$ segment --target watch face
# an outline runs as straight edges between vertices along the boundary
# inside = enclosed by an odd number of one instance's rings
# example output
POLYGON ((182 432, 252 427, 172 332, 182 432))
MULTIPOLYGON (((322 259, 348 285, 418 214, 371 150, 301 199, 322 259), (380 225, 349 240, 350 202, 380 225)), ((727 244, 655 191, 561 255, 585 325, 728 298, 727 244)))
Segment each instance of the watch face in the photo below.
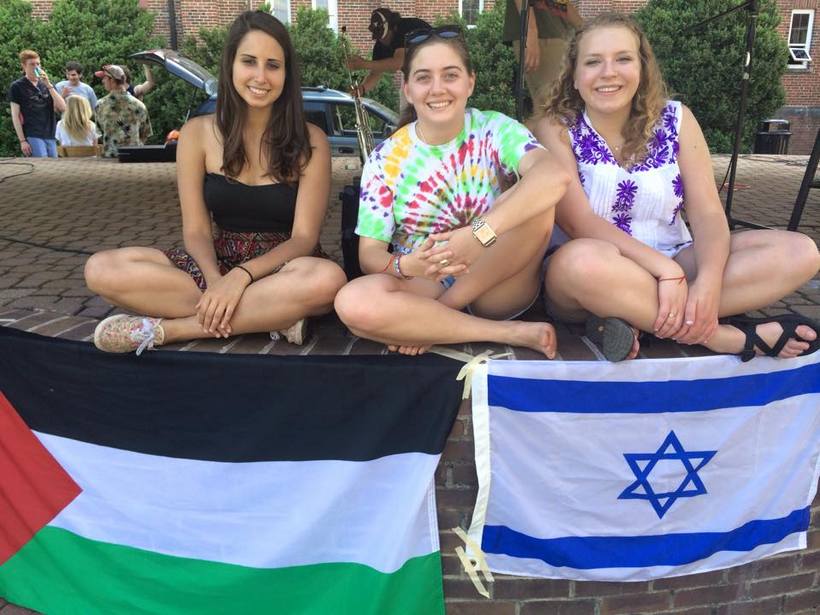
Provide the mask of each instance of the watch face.
POLYGON ((490 227, 483 223, 478 229, 474 229, 474 234, 476 237, 482 244, 487 245, 493 241, 496 237, 495 233, 490 227))

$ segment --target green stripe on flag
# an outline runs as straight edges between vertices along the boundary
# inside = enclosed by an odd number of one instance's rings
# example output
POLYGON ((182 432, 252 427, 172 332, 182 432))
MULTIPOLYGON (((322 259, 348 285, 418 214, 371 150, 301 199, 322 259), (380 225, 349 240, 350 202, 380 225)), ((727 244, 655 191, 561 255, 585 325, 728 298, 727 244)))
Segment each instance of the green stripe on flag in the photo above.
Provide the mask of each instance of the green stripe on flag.
POLYGON ((86 539, 59 528, 46 527, 0 568, 0 594, 9 601, 52 614, 180 614, 234 613, 334 615, 432 615, 445 613, 439 551, 408 560, 400 569, 389 575, 360 564, 346 563, 317 564, 276 569, 262 569, 177 557, 86 539))

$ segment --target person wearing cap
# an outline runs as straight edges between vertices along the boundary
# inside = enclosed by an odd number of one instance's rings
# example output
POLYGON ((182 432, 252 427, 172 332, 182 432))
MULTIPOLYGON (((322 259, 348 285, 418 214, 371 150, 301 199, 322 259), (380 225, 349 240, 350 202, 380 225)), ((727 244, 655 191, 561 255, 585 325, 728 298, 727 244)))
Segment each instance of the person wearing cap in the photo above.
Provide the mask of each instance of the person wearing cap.
MULTIPOLYGON (((359 93, 363 94, 375 87, 382 75, 386 72, 400 71, 404 59, 405 47, 405 37, 410 33, 416 30, 431 28, 430 24, 421 19, 415 18, 403 18, 399 13, 386 8, 380 8, 372 12, 369 27, 374 44, 371 60, 367 60, 357 55, 351 55, 347 63, 350 70, 367 69, 369 73, 359 86, 359 93)), ((401 102, 399 107, 403 108, 406 104, 400 87, 399 91, 401 102)))
POLYGON ((31 50, 22 50, 19 55, 24 76, 12 83, 8 93, 14 130, 19 141, 22 154, 27 157, 57 157, 55 134, 56 124, 55 112, 63 112, 66 107, 64 100, 49 80, 47 75, 40 65, 40 58, 38 52, 31 50))
POLYGON ((95 76, 101 79, 104 87, 109 94, 100 100, 97 109, 97 123, 103 132, 103 156, 108 157, 116 157, 120 146, 141 146, 152 133, 145 105, 127 92, 125 72, 121 66, 107 63, 100 71, 95 72, 95 76))

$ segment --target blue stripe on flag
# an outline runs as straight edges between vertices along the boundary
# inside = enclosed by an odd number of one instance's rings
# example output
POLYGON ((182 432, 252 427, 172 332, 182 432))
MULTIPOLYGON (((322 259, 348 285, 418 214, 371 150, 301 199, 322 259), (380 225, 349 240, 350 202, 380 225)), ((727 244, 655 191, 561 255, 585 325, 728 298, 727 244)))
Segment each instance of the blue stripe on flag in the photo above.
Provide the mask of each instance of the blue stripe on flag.
POLYGON ((550 566, 583 569, 623 567, 669 566, 684 565, 710 556, 721 551, 750 551, 760 545, 777 543, 790 534, 807 530, 810 518, 810 507, 795 511, 780 519, 751 521, 736 529, 728 532, 685 533, 649 536, 615 537, 568 537, 549 539, 534 538, 503 526, 484 526, 481 548, 486 553, 541 560, 550 566))
POLYGON ((503 407, 513 411, 534 412, 597 413, 648 413, 704 411, 724 408, 765 405, 771 402, 800 395, 820 392, 820 362, 795 369, 726 378, 676 381, 639 382, 615 381, 604 382, 530 379, 493 375, 488 376, 488 405, 503 407))

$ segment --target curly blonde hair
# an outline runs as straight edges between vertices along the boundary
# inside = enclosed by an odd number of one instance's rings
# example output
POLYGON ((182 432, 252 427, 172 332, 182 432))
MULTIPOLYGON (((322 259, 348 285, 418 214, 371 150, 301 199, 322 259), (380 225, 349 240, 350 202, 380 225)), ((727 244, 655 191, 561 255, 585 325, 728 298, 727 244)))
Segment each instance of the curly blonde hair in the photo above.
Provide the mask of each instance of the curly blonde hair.
POLYGON ((647 154, 647 146, 653 134, 653 128, 660 117, 668 98, 667 88, 650 43, 638 24, 629 16, 618 13, 604 13, 587 22, 578 29, 568 46, 559 78, 553 84, 549 95, 538 116, 550 116, 570 126, 574 125, 586 105, 574 85, 574 77, 578 59, 578 46, 584 35, 598 28, 611 27, 623 27, 633 33, 638 41, 638 49, 641 65, 640 83, 632 101, 630 117, 622 132, 625 140, 622 150, 623 160, 630 165, 641 163, 647 154))

